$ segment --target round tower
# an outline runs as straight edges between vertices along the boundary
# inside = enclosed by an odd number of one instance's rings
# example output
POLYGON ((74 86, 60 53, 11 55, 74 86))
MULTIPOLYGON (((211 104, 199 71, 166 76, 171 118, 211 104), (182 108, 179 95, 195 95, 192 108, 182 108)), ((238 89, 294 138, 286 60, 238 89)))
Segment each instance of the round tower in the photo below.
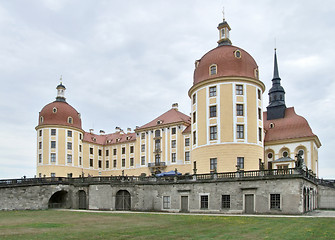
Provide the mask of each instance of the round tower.
POLYGON ((57 91, 56 101, 50 103, 43 107, 39 114, 38 126, 35 128, 37 132, 37 177, 69 177, 82 175, 82 141, 84 132, 81 127, 81 120, 80 115, 71 105, 66 102, 65 93, 66 87, 61 83, 56 87, 57 91))
POLYGON ((265 86, 259 79, 259 75, 257 63, 249 53, 242 49, 232 45, 229 35, 231 28, 224 18, 223 22, 218 25, 219 35, 218 46, 208 52, 199 60, 195 62, 194 80, 193 85, 190 89, 188 94, 191 99, 192 119, 192 161, 196 162, 197 173, 220 172, 226 172, 240 170, 258 170, 262 165, 264 152, 263 141, 263 125, 262 94, 265 90, 265 86))

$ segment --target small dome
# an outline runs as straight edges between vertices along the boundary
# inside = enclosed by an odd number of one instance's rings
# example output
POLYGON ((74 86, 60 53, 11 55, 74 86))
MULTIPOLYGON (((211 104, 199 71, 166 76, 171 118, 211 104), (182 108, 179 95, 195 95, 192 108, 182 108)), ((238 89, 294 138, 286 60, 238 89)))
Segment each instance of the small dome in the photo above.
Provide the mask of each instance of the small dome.
POLYGON ((70 126, 75 127, 81 129, 81 121, 80 114, 70 105, 66 102, 62 101, 55 101, 53 102, 48 104, 44 107, 43 108, 39 114, 39 122, 38 126, 49 125, 59 125, 70 126))
POLYGON ((258 79, 258 68, 257 64, 251 55, 244 50, 235 46, 227 45, 222 45, 224 46, 219 46, 213 49, 204 55, 201 59, 196 62, 196 68, 194 72, 194 85, 206 80, 221 77, 246 77, 256 79, 258 79), (211 73, 210 67, 216 65, 216 73, 211 73))

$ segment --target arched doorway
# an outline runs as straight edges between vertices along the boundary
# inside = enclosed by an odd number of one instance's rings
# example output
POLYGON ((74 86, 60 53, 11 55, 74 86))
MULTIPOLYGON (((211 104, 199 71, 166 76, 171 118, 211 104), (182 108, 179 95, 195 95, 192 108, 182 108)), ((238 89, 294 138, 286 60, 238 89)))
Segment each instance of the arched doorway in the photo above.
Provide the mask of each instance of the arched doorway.
POLYGON ((51 196, 48 203, 48 208, 66 208, 67 199, 68 195, 68 192, 63 190, 59 191, 58 191, 51 196))
POLYGON ((131 208, 131 196, 129 192, 125 190, 121 190, 116 193, 115 209, 118 210, 130 210, 131 208))
POLYGON ((78 193, 78 202, 79 200, 78 207, 80 209, 87 209, 86 202, 86 192, 83 190, 79 190, 78 193))

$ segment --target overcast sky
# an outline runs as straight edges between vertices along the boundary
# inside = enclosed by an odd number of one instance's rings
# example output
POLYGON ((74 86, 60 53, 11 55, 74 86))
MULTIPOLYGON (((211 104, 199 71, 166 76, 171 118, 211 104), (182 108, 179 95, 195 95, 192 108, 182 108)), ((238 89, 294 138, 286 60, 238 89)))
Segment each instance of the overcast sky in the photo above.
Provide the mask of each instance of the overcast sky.
POLYGON ((268 103, 267 92, 270 88, 273 71, 273 51, 276 41, 280 77, 286 92, 286 105, 295 107, 296 113, 307 119, 313 131, 320 138, 322 145, 319 151, 320 178, 335 178, 335 108, 334 81, 335 47, 335 1, 293 0, 272 1, 268 0, 205 1, 201 0, 121 0, 0 0, 0 79, 1 83, 0 106, 0 178, 33 177, 36 173, 36 128, 39 110, 55 99, 57 86, 61 75, 66 89, 67 101, 81 113, 83 129, 87 131, 92 127, 97 133, 101 128, 110 134, 118 126, 124 129, 145 124, 171 108, 172 103, 177 102, 182 113, 189 114, 191 107, 187 93, 193 82, 194 61, 201 58, 206 52, 217 46, 218 34, 216 27, 222 20, 222 8, 224 5, 226 19, 232 28, 231 39, 233 44, 249 52, 255 58, 260 70, 260 77, 267 87, 264 97, 264 110, 268 103))

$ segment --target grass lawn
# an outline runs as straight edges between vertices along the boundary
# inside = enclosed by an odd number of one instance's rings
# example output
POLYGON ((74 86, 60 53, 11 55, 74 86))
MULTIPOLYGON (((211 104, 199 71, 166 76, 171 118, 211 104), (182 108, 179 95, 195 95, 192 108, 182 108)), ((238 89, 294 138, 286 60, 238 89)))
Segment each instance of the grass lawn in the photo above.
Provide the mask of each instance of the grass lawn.
POLYGON ((0 211, 0 239, 45 239, 49 240, 54 239, 305 239, 335 239, 335 218, 278 218, 256 217, 212 216, 181 215, 131 214, 97 213, 46 210, 44 211, 0 211))

